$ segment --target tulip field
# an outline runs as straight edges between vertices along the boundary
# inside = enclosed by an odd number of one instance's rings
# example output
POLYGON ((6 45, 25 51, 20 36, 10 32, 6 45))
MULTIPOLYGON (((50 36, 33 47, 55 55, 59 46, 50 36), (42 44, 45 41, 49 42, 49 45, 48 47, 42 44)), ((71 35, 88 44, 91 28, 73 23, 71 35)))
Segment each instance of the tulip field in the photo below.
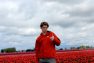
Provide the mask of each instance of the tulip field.
MULTIPOLYGON (((56 57, 57 63, 94 63, 94 50, 76 50, 74 51, 70 50, 68 51, 57 51, 57 56, 56 57)), ((14 53, 0 53, 0 63, 38 63, 36 59, 35 54, 34 52, 16 52, 14 53)))

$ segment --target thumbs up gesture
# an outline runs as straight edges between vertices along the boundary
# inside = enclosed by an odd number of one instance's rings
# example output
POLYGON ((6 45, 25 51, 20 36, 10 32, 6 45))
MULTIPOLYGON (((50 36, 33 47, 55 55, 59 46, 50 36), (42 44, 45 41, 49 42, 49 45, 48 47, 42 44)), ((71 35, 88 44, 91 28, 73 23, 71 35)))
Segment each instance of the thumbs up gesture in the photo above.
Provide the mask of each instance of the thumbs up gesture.
POLYGON ((54 40, 54 36, 50 37, 51 40, 53 41, 54 40))

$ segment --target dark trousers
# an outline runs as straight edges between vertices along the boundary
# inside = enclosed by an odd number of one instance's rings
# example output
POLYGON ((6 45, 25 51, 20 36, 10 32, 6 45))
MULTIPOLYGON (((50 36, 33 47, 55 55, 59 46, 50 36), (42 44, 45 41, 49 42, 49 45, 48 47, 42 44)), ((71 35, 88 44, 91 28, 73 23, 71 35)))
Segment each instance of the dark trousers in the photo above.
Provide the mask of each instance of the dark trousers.
POLYGON ((56 63, 56 59, 50 58, 48 59, 39 59, 39 63, 56 63))

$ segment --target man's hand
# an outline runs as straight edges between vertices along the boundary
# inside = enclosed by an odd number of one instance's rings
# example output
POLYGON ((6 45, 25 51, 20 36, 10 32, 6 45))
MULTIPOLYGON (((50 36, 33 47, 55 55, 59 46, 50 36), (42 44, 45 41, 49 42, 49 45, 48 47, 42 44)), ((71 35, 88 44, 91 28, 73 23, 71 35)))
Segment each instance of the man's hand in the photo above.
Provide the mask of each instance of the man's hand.
POLYGON ((50 37, 51 40, 53 41, 54 40, 54 36, 50 37))

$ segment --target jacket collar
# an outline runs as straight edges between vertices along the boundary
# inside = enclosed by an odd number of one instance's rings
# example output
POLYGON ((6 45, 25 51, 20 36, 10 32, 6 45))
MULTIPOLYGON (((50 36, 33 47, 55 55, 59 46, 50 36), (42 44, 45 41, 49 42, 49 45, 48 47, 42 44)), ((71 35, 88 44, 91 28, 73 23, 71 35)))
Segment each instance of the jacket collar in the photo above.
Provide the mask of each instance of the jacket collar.
MULTIPOLYGON (((52 31, 47 31, 45 35, 46 36, 47 36, 50 34, 48 33, 52 31)), ((41 31, 41 34, 39 35, 44 35, 41 31)))

